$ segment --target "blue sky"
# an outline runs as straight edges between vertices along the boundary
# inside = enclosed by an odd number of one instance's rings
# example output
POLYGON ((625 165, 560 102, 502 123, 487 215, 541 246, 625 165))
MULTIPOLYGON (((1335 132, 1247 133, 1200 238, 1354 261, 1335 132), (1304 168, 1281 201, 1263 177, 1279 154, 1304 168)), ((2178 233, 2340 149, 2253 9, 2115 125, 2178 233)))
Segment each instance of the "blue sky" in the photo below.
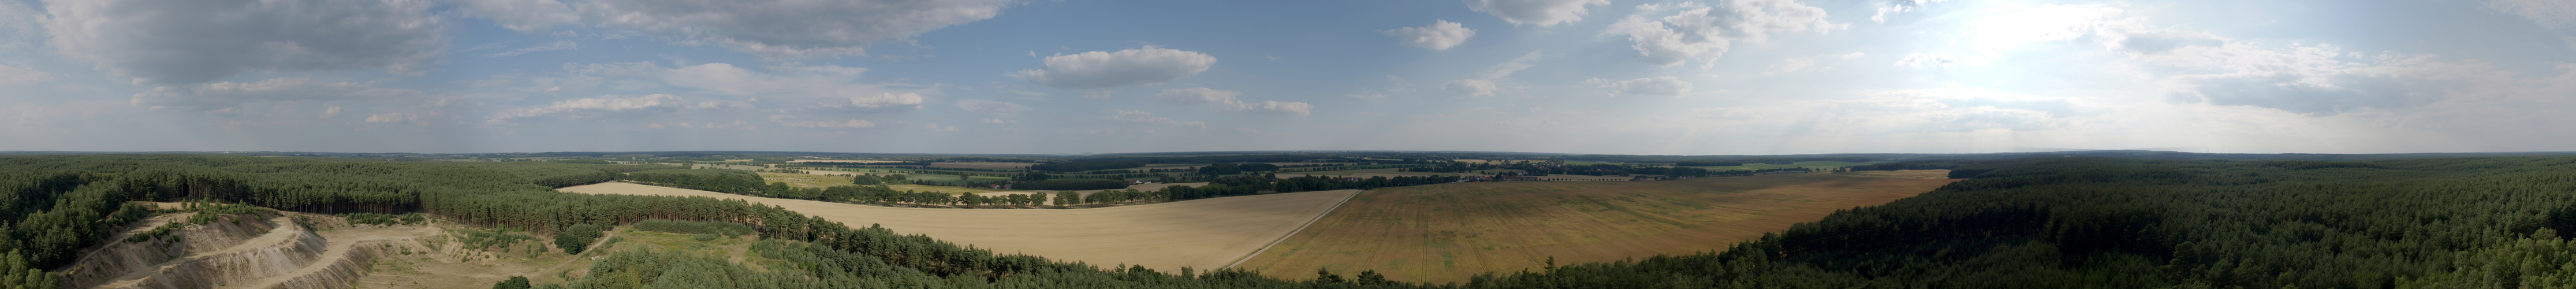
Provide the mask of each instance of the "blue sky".
POLYGON ((1081 153, 1254 150, 1461 150, 1636 154, 1963 153, 2055 148, 2104 149, 2161 148, 2228 153, 2354 153, 2576 150, 2576 63, 2576 2, 2532 0, 2450 1, 1611 1, 1597 0, 1233 1, 191 0, 0 0, 0 135, 0 150, 451 152, 730 150, 956 153, 1081 153))

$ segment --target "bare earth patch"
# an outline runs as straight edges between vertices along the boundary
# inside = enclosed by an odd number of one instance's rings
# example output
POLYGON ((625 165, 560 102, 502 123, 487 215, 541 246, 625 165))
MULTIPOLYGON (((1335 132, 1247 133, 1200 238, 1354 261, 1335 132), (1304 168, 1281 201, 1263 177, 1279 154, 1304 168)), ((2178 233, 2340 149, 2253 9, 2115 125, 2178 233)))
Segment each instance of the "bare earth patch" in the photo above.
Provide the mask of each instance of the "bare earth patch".
POLYGON ((1154 204, 1085 209, 960 209, 904 208, 756 197, 626 183, 604 183, 559 189, 573 193, 690 196, 738 199, 781 207, 857 227, 877 224, 901 234, 919 234, 1006 254, 1019 253, 1104 266, 1127 264, 1167 271, 1185 266, 1212 270, 1236 262, 1289 234, 1358 191, 1348 190, 1289 193, 1231 197, 1154 204))
POLYGON ((1311 279, 1319 266, 1346 276, 1373 269, 1395 280, 1417 282, 1463 281, 1476 273, 1539 270, 1551 256, 1559 265, 1722 250, 1736 243, 1788 228, 1792 224, 1816 220, 1839 209, 1881 204, 1922 193, 1951 181, 1937 180, 1859 177, 1819 173, 1705 178, 1671 181, 1625 182, 1485 182, 1385 188, 1364 192, 1301 232, 1239 266, 1283 279, 1311 279))

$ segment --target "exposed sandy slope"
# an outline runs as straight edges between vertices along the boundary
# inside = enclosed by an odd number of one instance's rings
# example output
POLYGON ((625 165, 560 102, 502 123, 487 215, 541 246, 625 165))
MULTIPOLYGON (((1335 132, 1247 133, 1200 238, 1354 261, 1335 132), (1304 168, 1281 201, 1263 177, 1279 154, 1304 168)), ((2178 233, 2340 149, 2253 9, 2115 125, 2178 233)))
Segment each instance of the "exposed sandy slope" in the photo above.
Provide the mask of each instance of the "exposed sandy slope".
POLYGON ((1155 204, 1067 210, 1022 209, 947 209, 886 207, 798 200, 751 197, 703 191, 623 183, 606 183, 562 188, 574 193, 692 196, 738 199, 777 206, 859 227, 876 224, 903 234, 922 234, 952 242, 991 249, 999 253, 1020 253, 1105 266, 1122 264, 1140 265, 1157 270, 1175 270, 1187 266, 1204 270, 1225 267, 1278 240, 1358 191, 1342 190, 1230 197, 1155 204))

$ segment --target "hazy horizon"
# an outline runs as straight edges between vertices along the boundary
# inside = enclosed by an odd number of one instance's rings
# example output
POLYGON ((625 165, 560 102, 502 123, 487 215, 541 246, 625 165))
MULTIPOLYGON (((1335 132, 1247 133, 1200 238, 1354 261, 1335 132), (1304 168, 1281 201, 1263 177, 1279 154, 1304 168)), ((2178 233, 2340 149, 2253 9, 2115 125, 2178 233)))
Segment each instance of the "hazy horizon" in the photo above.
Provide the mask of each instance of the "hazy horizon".
POLYGON ((2576 2, 2535 0, 2447 1, 2076 1, 1816 0, 1662 1, 1548 0, 1234 2, 1188 1, 957 1, 299 0, 243 1, 123 0, 0 0, 0 134, 0 151, 230 151, 459 153, 609 151, 770 151, 971 154, 1058 154, 1270 150, 1467 151, 1656 155, 2006 152, 2027 149, 2192 149, 2204 153, 2383 153, 2576 151, 2576 114, 2576 6, 2576 2))

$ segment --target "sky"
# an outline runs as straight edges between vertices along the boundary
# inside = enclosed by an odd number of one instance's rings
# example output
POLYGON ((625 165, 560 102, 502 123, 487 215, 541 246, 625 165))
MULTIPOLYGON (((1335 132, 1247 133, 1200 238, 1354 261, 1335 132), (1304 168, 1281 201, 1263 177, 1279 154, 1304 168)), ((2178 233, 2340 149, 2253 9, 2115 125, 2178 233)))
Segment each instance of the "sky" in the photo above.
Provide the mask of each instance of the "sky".
POLYGON ((2194 1, 1756 0, 1720 1, 1490 0, 1253 1, 759 0, 0 0, 0 151, 289 151, 433 153, 728 150, 912 153, 1090 153, 1270 150, 1419 150, 1639 154, 1974 153, 2058 149, 2161 149, 2224 153, 2378 153, 2576 151, 2576 0, 2415 1, 2194 1))

